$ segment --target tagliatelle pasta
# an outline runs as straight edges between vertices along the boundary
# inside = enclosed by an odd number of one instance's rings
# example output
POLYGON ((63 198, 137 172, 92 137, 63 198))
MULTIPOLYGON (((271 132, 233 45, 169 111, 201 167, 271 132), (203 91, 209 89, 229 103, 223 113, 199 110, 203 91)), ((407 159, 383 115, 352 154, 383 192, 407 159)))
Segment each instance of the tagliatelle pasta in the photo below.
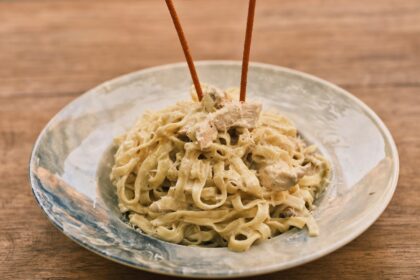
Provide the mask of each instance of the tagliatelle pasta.
POLYGON ((237 90, 221 91, 214 87, 203 85, 203 98, 201 102, 197 100, 182 102, 160 111, 145 113, 127 133, 116 139, 117 149, 111 178, 116 187, 120 211, 128 214, 129 223, 147 234, 169 242, 216 247, 226 246, 233 251, 247 251, 254 242, 265 240, 288 230, 292 227, 302 228, 306 226, 311 236, 318 235, 318 227, 311 213, 314 200, 327 184, 329 173, 329 163, 316 151, 316 147, 307 145, 298 135, 296 128, 285 118, 275 113, 261 112, 261 104, 253 102, 241 103, 232 100, 237 90))

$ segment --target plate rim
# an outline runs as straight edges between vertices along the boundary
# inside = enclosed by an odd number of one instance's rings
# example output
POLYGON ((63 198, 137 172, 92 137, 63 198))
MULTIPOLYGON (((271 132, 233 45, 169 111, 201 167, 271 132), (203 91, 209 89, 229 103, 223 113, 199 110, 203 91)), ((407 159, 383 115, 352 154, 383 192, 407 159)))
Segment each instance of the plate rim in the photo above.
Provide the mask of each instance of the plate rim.
MULTIPOLYGON (((32 148, 30 155, 28 170, 28 175, 32 193, 36 201, 43 213, 48 219, 60 232, 80 246, 108 260, 136 269, 163 275, 191 278, 197 277, 204 278, 235 278, 260 275, 276 272, 299 266, 313 261, 331 253, 341 248, 358 237, 375 223, 388 206, 394 194, 398 184, 400 164, 398 150, 392 135, 387 127, 380 117, 366 104, 348 91, 328 81, 308 73, 282 66, 258 62, 250 62, 251 73, 253 67, 257 67, 275 70, 293 74, 325 85, 333 89, 335 93, 342 94, 357 104, 373 120, 389 143, 393 162, 395 163, 392 172, 391 190, 385 195, 384 202, 370 216, 370 218, 364 220, 360 227, 353 231, 347 237, 329 245, 326 249, 319 250, 312 254, 295 261, 282 265, 275 264, 266 266, 262 269, 257 268, 227 275, 217 274, 207 274, 193 273, 185 274, 175 271, 171 272, 167 272, 145 266, 141 266, 135 265, 114 256, 110 256, 98 249, 78 239, 62 229, 50 216, 39 201, 39 198, 34 190, 35 180, 33 169, 33 163, 35 159, 35 152, 41 139, 55 119, 59 117, 66 108, 82 98, 95 93, 98 90, 105 87, 109 84, 119 81, 129 80, 133 76, 168 69, 186 67, 187 62, 178 62, 150 67, 127 73, 105 81, 84 92, 66 104, 48 121, 40 132, 32 148)), ((238 66, 243 62, 236 60, 199 60, 194 63, 198 66, 214 65, 229 66, 238 66)))

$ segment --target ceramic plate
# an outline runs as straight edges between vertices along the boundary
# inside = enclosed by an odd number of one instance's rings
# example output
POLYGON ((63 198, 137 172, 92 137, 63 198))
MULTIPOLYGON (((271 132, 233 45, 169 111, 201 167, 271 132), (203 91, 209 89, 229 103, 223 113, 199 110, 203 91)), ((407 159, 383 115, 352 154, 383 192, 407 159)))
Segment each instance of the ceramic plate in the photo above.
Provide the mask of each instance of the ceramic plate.
MULTIPOLYGON (((118 211, 116 195, 109 179, 110 168, 113 162, 113 138, 127 130, 144 111, 163 108, 177 101, 189 98, 190 78, 186 64, 172 64, 134 72, 104 83, 82 95, 64 108, 49 122, 36 141, 30 162, 30 179, 35 198, 52 223, 67 236, 84 247, 111 260, 140 269, 165 274, 193 277, 237 277, 267 273, 300 265, 330 253, 354 239, 369 227, 385 209, 391 198, 396 187, 399 167, 397 150, 389 131, 375 113, 359 100, 341 88, 313 76, 278 66, 254 63, 250 65, 248 92, 248 98, 261 100, 265 109, 274 108, 292 120, 306 140, 317 145, 332 164, 332 174, 330 186, 317 201, 314 216, 320 226, 320 236, 313 238, 309 237, 307 231, 295 229, 253 247, 245 253, 236 253, 223 248, 210 248, 190 247, 168 243, 142 234, 126 224, 118 211)), ((240 85, 240 62, 222 61, 197 62, 197 68, 202 81, 223 88, 240 85)))

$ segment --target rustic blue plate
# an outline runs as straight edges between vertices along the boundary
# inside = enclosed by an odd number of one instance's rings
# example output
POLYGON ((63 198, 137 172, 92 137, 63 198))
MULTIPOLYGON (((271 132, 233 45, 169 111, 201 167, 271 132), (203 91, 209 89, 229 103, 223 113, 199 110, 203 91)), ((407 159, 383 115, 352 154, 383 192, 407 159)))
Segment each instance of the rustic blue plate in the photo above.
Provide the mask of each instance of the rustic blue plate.
MULTIPOLYGON (((314 214, 320 228, 320 237, 309 238, 306 230, 293 230, 255 246, 245 253, 236 253, 223 248, 211 248, 190 247, 168 243, 145 235, 128 226, 118 211, 114 189, 109 180, 109 174, 113 158, 112 140, 131 126, 136 118, 146 110, 160 109, 180 100, 189 98, 188 92, 191 82, 186 64, 176 64, 157 67, 135 72, 104 83, 84 94, 69 104, 52 119, 41 133, 35 144, 30 162, 30 179, 35 198, 52 223, 67 236, 84 247, 111 260, 137 268, 164 274, 193 277, 235 277, 261 274, 285 269, 308 262, 330 253, 354 239, 369 227, 385 209, 391 198, 396 187, 399 167, 397 150, 389 131, 372 110, 347 92, 330 83, 300 72, 275 66, 254 63, 250 67, 248 97, 261 100, 265 108, 274 107, 294 122, 302 135, 309 141, 317 144, 332 164, 332 176, 330 185, 317 202, 318 207, 314 214)), ((239 85, 240 62, 209 61, 196 63, 202 81, 224 88, 239 85)))

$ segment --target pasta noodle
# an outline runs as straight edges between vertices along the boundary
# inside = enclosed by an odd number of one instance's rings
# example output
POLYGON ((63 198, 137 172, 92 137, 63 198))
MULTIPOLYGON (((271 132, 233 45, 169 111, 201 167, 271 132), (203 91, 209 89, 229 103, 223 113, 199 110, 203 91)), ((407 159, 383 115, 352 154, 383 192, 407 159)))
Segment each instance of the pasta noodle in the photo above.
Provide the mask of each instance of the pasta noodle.
POLYGON ((287 231, 292 227, 300 228, 307 227, 310 236, 318 235, 318 227, 311 214, 314 200, 327 184, 330 170, 329 163, 316 151, 316 147, 307 145, 299 136, 295 127, 285 118, 273 112, 261 112, 261 104, 253 102, 240 103, 233 101, 238 90, 222 90, 203 84, 203 99, 183 102, 157 112, 146 112, 127 133, 116 139, 117 149, 111 175, 112 182, 116 187, 120 211, 128 215, 129 223, 147 234, 169 242, 214 247, 226 246, 233 251, 247 251, 253 243, 262 241, 287 231))

